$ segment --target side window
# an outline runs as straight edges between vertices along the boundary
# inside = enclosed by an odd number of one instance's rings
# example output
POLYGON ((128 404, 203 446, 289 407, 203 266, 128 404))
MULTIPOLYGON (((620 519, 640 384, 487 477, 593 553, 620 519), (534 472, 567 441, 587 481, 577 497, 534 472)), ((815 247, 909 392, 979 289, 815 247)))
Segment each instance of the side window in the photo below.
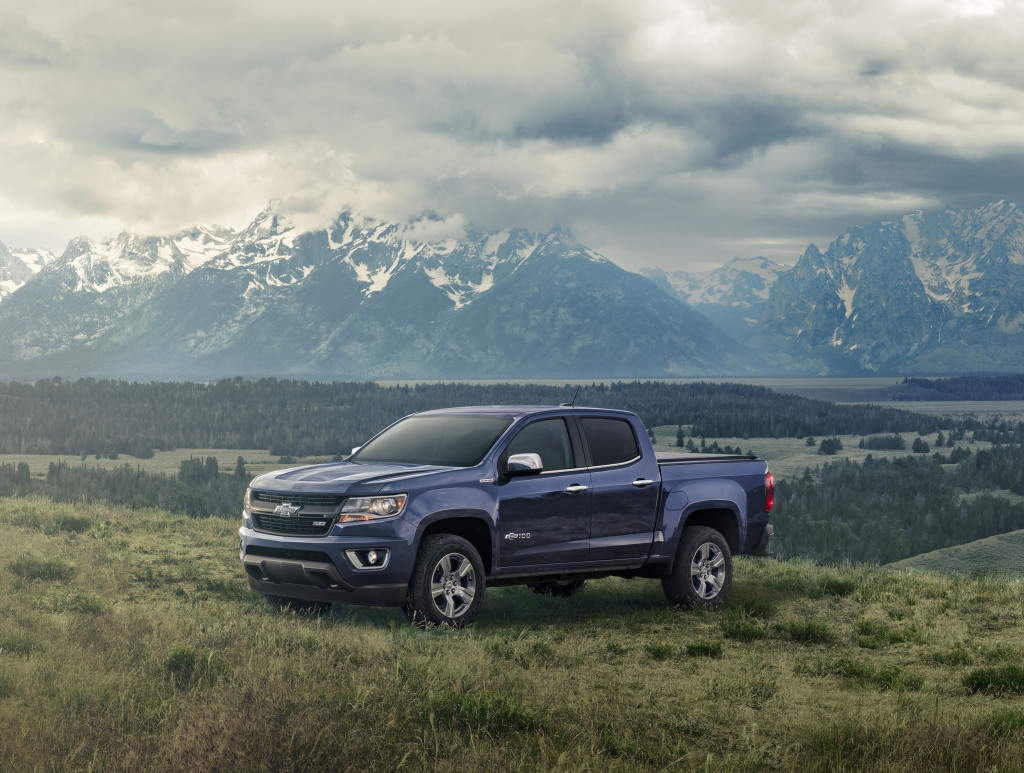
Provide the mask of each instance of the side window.
POLYGON ((540 455, 543 465, 544 471, 563 470, 575 467, 571 444, 565 421, 560 418, 536 421, 526 426, 514 437, 504 453, 505 458, 513 454, 524 453, 535 453, 540 455))
POLYGON ((640 456, 639 448, 632 427, 628 421, 608 418, 583 418, 582 423, 591 454, 594 466, 601 466, 619 464, 630 461, 640 456))

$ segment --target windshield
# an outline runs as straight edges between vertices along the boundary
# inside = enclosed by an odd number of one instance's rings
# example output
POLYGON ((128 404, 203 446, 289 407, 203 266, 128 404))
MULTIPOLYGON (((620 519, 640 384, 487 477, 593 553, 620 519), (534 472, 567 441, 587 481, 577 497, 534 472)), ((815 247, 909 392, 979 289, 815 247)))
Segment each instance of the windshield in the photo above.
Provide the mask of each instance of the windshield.
POLYGON ((361 462, 388 462, 446 466, 469 467, 478 464, 513 420, 507 417, 460 415, 410 416, 393 425, 360 449, 350 460, 361 462))

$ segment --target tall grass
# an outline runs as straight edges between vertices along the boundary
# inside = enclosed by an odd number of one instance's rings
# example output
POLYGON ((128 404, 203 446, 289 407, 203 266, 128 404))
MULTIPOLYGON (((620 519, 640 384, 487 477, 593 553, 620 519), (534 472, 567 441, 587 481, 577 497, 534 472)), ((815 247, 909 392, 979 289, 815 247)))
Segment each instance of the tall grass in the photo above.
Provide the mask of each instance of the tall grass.
POLYGON ((1022 584, 989 578, 947 579, 928 574, 740 558, 730 600, 720 613, 674 611, 664 602, 658 581, 612 579, 594 582, 570 599, 545 598, 518 587, 490 589, 477 624, 464 631, 422 631, 409 627, 399 611, 337 607, 321 618, 278 614, 248 590, 235 553, 235 522, 93 506, 74 508, 75 529, 52 528, 49 501, 0 502, 0 770, 449 770, 874 770, 1023 769, 1024 743, 1016 676, 1024 661, 1022 584), (858 645, 864 636, 878 641, 875 648, 858 645))

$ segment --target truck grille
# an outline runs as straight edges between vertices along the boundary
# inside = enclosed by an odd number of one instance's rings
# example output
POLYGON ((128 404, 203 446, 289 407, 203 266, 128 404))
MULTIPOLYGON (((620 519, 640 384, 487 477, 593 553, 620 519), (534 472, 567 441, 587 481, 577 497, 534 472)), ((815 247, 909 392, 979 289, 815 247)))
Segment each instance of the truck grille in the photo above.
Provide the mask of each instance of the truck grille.
POLYGON ((287 536, 305 536, 322 537, 327 535, 337 520, 341 505, 346 497, 342 495, 330 494, 298 493, 254 490, 251 495, 251 510, 255 531, 287 536), (280 505, 289 505, 299 510, 289 515, 277 510, 287 510, 280 505))
POLYGON ((252 515, 255 531, 291 536, 326 536, 329 532, 336 520, 336 516, 330 515, 307 515, 285 516, 269 513, 263 513, 253 510, 252 515))
POLYGON ((261 491, 253 490, 251 499, 273 505, 286 503, 305 506, 334 508, 340 505, 344 498, 344 496, 324 494, 310 494, 261 491))

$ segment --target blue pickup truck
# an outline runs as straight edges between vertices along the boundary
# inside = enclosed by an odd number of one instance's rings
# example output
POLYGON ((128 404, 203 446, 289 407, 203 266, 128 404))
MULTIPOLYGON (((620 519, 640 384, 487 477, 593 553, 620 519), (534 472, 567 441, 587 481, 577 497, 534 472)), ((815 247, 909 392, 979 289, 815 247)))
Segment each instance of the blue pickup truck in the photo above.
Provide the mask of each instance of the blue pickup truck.
POLYGON ((476 618, 487 586, 526 584, 538 593, 570 596, 588 579, 610 576, 660 578, 668 601, 679 607, 719 607, 731 586, 733 554, 767 555, 772 533, 773 480, 764 461, 753 456, 655 453, 641 419, 631 412, 563 406, 489 406, 433 410, 405 417, 373 437, 344 461, 277 471, 255 477, 245 495, 238 550, 251 587, 280 609, 323 613, 332 602, 401 607, 413 624, 464 627, 476 618))

